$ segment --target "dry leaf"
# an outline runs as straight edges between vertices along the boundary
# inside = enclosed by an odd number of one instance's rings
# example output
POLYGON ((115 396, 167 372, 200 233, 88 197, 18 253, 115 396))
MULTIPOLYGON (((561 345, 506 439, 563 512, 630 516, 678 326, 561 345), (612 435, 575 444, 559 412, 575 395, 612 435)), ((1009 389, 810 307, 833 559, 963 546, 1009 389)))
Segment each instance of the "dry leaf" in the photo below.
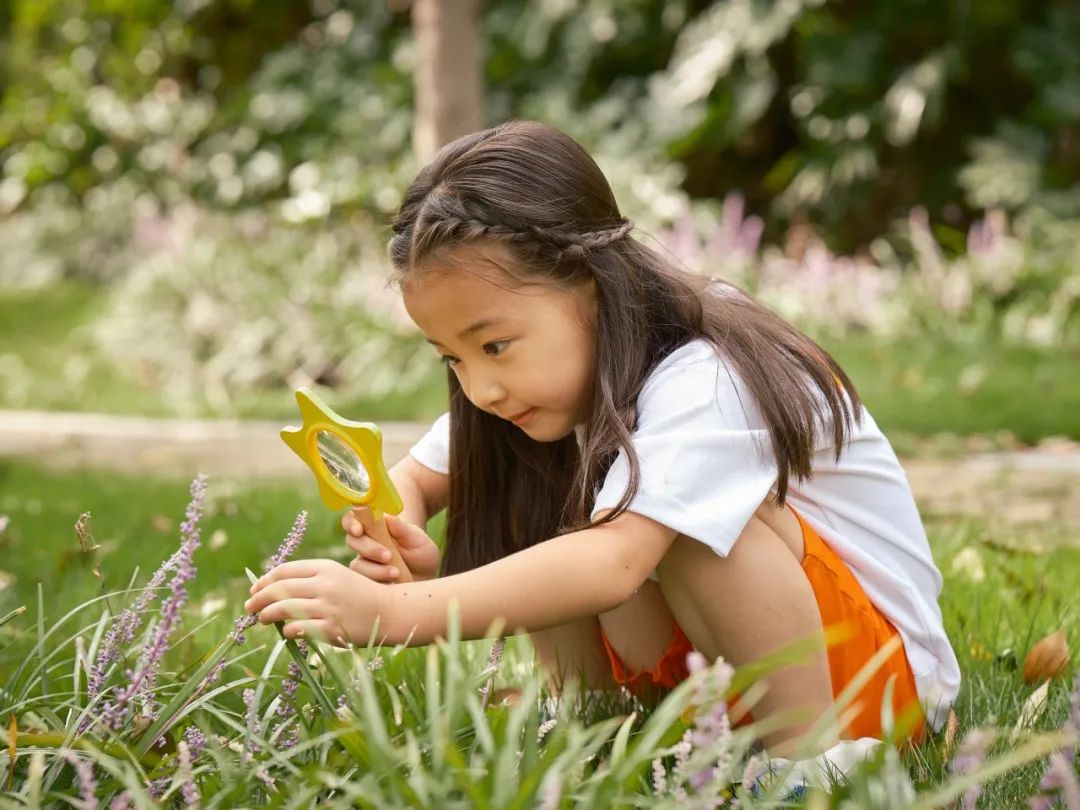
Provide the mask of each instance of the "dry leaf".
POLYGON ((1051 679, 1064 674, 1068 667, 1070 655, 1064 629, 1058 631, 1045 637, 1034 644, 1026 656, 1023 669, 1023 677, 1025 682, 1030 683, 1046 679, 1051 679))
POLYGON ((944 738, 941 750, 941 756, 943 762, 949 761, 955 743, 955 739, 959 729, 959 723, 958 718, 954 710, 950 708, 947 721, 944 738))
POLYGON ((1050 681, 1046 679, 1029 697, 1022 706, 1016 723, 1010 734, 1010 739, 1015 740, 1023 730, 1033 727, 1040 717, 1046 705, 1050 681))

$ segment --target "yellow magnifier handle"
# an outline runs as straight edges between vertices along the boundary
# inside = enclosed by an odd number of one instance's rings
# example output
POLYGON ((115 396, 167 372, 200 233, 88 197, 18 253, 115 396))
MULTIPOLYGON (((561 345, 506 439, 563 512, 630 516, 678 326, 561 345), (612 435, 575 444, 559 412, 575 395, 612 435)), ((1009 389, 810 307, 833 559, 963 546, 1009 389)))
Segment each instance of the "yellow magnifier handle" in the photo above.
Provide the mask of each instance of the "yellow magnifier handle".
POLYGON ((387 525, 385 516, 376 517, 374 512, 367 508, 354 508, 353 513, 360 521, 366 534, 390 551, 391 559, 389 564, 398 568, 400 574, 395 582, 410 582, 414 579, 408 567, 402 558, 396 542, 390 533, 387 525))

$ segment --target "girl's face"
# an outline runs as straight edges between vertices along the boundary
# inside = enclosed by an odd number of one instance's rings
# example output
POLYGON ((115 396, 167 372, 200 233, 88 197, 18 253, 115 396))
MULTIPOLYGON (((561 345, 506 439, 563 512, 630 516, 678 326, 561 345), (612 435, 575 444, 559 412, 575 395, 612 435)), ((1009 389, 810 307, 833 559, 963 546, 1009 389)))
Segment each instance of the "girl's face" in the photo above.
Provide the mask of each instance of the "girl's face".
POLYGON ((586 418, 594 378, 596 301, 594 280, 568 291, 546 282, 511 286, 504 268, 513 258, 501 245, 479 243, 455 249, 451 265, 443 258, 403 286, 403 301, 410 316, 455 373, 465 395, 479 409, 513 422, 534 440, 549 442, 565 437, 586 418))

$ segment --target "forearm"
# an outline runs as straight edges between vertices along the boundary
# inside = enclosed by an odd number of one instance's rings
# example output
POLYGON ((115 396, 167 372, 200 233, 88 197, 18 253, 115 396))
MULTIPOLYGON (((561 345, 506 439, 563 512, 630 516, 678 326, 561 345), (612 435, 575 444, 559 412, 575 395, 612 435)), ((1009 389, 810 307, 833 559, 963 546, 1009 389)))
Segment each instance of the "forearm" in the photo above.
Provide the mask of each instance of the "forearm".
POLYGON ((624 561, 625 543, 620 548, 617 538, 599 530, 587 530, 557 537, 476 569, 440 579, 388 586, 385 613, 379 621, 389 643, 401 643, 411 636, 412 645, 432 643, 437 637, 445 637, 448 611, 452 601, 458 602, 462 639, 484 638, 494 620, 502 619, 504 632, 535 631, 610 610, 625 601, 646 575, 624 561))
POLYGON ((403 464, 399 463, 390 469, 389 475, 403 502, 403 509, 399 516, 403 520, 424 529, 429 519, 428 508, 421 490, 403 464))

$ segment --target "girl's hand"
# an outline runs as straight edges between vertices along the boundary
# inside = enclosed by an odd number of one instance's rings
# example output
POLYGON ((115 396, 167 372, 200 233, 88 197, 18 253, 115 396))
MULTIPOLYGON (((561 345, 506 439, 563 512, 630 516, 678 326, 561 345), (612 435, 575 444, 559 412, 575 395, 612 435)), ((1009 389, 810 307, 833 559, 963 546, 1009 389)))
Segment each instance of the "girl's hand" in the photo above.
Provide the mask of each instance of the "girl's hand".
MULTIPOLYGON (((365 534, 361 515, 371 511, 366 507, 356 507, 343 515, 342 525, 346 532, 346 542, 359 556, 348 565, 352 570, 374 581, 388 583, 396 581, 401 575, 396 566, 389 565, 390 553, 382 544, 365 534)), ((433 579, 438 573, 440 554, 438 546, 422 529, 394 515, 385 515, 386 524, 390 534, 396 542, 402 559, 416 580, 433 579)), ((368 513, 363 519, 371 519, 368 513)))
POLYGON ((367 643, 376 620, 380 615, 386 617, 387 591, 335 561, 323 559, 284 562, 261 577, 251 588, 252 595, 244 605, 247 612, 258 614, 258 620, 264 624, 294 619, 282 628, 286 638, 321 635, 337 646, 347 646, 348 641, 361 646, 367 643))

